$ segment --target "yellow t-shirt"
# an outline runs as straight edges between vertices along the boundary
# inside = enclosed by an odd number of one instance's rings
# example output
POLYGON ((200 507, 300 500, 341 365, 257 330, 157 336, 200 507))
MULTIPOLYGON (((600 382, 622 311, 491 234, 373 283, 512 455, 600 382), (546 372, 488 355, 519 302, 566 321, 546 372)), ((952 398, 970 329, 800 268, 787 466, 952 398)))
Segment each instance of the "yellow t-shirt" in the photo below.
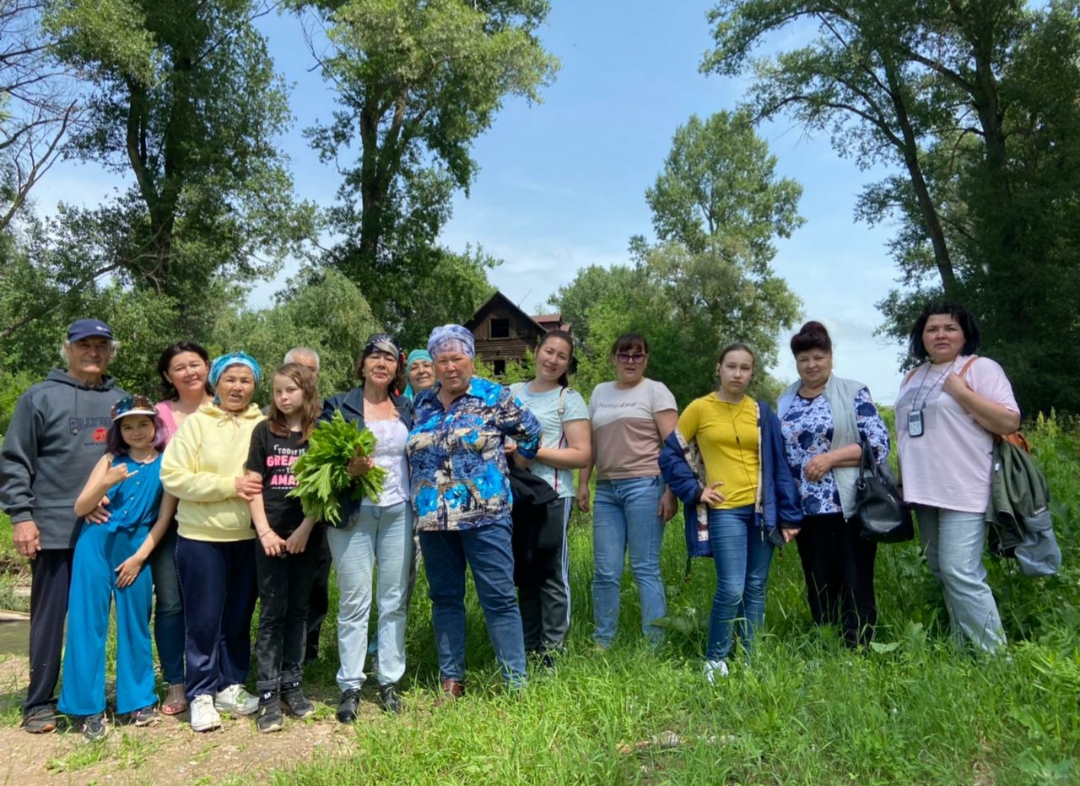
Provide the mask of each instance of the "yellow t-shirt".
POLYGON ((716 489, 727 498, 716 508, 729 509, 752 505, 756 502, 759 463, 757 409, 756 402, 749 397, 734 405, 720 400, 715 392, 690 402, 679 418, 678 429, 687 441, 696 440, 705 468, 707 483, 724 482, 716 489))

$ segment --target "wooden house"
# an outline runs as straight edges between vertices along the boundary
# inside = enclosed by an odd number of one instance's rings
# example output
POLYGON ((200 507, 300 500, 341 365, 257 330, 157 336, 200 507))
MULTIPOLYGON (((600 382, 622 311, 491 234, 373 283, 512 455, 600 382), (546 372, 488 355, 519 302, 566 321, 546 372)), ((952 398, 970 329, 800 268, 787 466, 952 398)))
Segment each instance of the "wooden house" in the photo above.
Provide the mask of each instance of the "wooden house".
POLYGON ((491 366, 496 377, 504 374, 509 363, 523 363, 527 361, 527 352, 534 349, 542 336, 550 330, 558 328, 568 330, 569 326, 562 323, 559 314, 531 317, 500 292, 496 291, 489 299, 482 304, 465 326, 473 333, 477 356, 491 366))

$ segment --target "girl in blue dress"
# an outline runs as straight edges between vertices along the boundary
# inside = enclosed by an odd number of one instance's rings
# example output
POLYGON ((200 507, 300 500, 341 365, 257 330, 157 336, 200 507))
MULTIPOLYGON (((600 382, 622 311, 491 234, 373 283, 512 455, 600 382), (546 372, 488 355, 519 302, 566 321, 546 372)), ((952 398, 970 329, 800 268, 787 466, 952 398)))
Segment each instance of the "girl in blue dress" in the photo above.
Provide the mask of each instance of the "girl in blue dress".
POLYGON ((176 499, 163 491, 160 479, 161 451, 166 435, 153 403, 143 396, 128 396, 113 405, 106 453, 96 465, 75 504, 76 515, 85 517, 107 498, 110 518, 103 524, 84 522, 76 544, 71 583, 62 688, 58 706, 61 711, 75 718, 87 740, 103 739, 108 733, 105 717, 105 662, 110 606, 115 597, 117 624, 116 711, 140 727, 158 722, 150 627, 153 586, 150 572, 141 570, 157 543, 163 538, 175 513, 176 499))

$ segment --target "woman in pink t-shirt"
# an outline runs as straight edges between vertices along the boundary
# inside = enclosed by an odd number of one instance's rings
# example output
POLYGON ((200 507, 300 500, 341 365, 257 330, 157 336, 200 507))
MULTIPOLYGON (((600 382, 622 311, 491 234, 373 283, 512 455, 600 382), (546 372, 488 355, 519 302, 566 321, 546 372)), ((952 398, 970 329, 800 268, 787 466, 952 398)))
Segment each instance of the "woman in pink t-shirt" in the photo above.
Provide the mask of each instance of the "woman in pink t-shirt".
POLYGON ((914 505, 928 565, 942 586, 953 640, 960 645, 966 640, 979 649, 992 652, 1005 644, 999 613, 981 561, 987 532, 985 514, 990 494, 994 436, 1016 431, 1021 417, 1010 384, 1001 367, 991 359, 974 357, 980 341, 979 329, 970 313, 954 302, 928 304, 914 325, 909 338, 911 355, 925 362, 904 379, 895 407, 904 500, 914 505))
MULTIPOLYGON (((173 525, 153 553, 150 560, 156 596, 154 630, 163 679, 168 687, 161 711, 170 716, 181 713, 188 707, 184 691, 185 677, 184 669, 185 627, 182 603, 175 562, 177 528, 173 525)), ((188 416, 213 400, 213 390, 208 384, 209 356, 206 350, 195 342, 181 341, 167 347, 159 357, 158 370, 165 398, 155 405, 163 424, 167 443, 188 416)))

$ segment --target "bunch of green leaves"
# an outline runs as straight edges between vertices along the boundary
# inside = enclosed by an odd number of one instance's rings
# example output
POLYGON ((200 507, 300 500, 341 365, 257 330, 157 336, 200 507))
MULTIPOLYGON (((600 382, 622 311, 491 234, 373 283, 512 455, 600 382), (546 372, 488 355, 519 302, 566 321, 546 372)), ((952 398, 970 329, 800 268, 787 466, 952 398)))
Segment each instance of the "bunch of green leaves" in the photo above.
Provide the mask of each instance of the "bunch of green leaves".
POLYGON ((366 473, 354 478, 347 471, 348 463, 356 456, 373 456, 377 438, 368 428, 358 429, 355 424, 347 422, 339 411, 335 411, 331 420, 320 422, 311 435, 308 450, 293 466, 298 485, 287 496, 300 498, 305 515, 333 526, 341 526, 341 498, 347 494, 352 499, 370 498, 378 501, 387 470, 374 466, 366 473))

